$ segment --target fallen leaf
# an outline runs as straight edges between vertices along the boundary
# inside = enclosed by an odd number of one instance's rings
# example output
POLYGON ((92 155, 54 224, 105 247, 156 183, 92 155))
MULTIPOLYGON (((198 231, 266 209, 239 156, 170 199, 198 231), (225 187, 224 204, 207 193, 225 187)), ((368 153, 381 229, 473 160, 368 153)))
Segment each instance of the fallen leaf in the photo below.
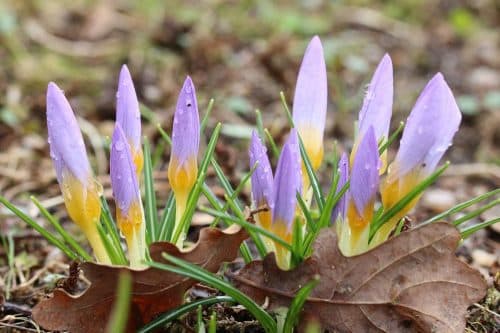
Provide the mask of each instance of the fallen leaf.
POLYGON ((263 302, 267 298, 271 309, 289 305, 296 292, 316 274, 320 275, 320 282, 310 295, 303 309, 303 318, 317 318, 324 328, 338 332, 463 332, 465 328, 465 318, 467 307, 481 299, 486 294, 486 283, 478 272, 456 258, 454 252, 460 239, 458 230, 448 223, 438 222, 402 233, 368 252, 355 257, 344 257, 338 249, 336 235, 331 229, 324 229, 314 244, 313 255, 291 271, 281 271, 275 264, 274 254, 268 255, 264 260, 251 262, 238 273, 230 275, 235 286, 258 302, 263 302))
MULTIPOLYGON (((48 330, 67 331, 74 333, 95 333, 104 332, 116 297, 116 289, 120 272, 129 269, 125 267, 100 265, 95 263, 85 262, 80 267, 85 276, 92 284, 80 295, 74 296, 61 289, 54 290, 52 297, 37 304, 33 310, 33 317, 37 324, 48 330)), ((140 271, 130 270, 133 282, 132 290, 132 301, 127 328, 127 332, 136 332, 138 328, 149 322, 156 316, 182 304, 185 292, 198 281, 165 271, 153 268, 140 271)), ((161 254, 165 252, 200 266, 212 272, 216 272, 222 262, 231 261, 237 256, 239 246, 243 240, 247 238, 246 232, 236 225, 223 231, 213 228, 205 228, 201 230, 198 242, 190 248, 180 251, 175 245, 165 242, 153 243, 150 247, 150 254, 153 261, 166 263, 161 254)))

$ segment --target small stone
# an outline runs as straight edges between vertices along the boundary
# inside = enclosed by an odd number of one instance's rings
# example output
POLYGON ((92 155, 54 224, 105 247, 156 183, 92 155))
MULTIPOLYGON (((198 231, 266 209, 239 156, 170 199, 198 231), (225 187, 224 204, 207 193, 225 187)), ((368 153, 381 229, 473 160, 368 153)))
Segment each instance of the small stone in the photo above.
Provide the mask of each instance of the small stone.
POLYGON ((456 199, 453 192, 445 190, 439 189, 432 189, 427 191, 426 191, 423 197, 422 202, 423 206, 435 212, 441 212, 446 210, 457 204, 456 199))
POLYGON ((478 264, 485 267, 490 267, 494 265, 498 258, 495 255, 480 249, 474 249, 471 254, 473 261, 478 264))

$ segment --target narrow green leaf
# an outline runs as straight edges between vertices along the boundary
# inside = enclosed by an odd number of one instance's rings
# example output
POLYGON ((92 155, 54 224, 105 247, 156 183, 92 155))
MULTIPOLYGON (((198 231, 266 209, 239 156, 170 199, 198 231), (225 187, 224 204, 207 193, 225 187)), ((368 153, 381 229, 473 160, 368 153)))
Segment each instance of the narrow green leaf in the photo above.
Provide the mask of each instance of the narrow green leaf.
POLYGON ((213 311, 210 317, 208 332, 211 333, 216 333, 217 327, 217 318, 216 313, 217 312, 213 311))
POLYGON ((159 241, 168 241, 171 237, 173 231, 175 220, 175 198, 172 191, 168 197, 163 212, 159 228, 157 239, 159 241))
POLYGON ((148 139, 144 136, 144 147, 143 151, 144 161, 144 166, 143 170, 144 174, 145 192, 145 215, 146 231, 146 235, 147 245, 158 240, 157 238, 158 216, 156 201, 156 196, 154 188, 153 170, 152 167, 150 147, 148 139))
POLYGON ((164 325, 190 312, 200 306, 207 306, 212 305, 218 303, 234 303, 235 301, 232 297, 226 296, 216 296, 214 297, 206 298, 198 300, 188 303, 182 305, 170 311, 160 315, 152 321, 145 325, 145 326, 138 330, 138 333, 145 333, 153 331, 160 328, 164 325))
POLYGON ((163 257, 176 266, 169 265, 153 262, 147 263, 151 266, 159 269, 163 269, 168 271, 195 279, 200 281, 219 290, 229 296, 242 305, 257 319, 268 333, 276 333, 276 323, 271 316, 252 300, 247 296, 227 282, 220 279, 215 275, 194 264, 189 263, 166 253, 163 253, 163 257))
POLYGON ((200 210, 214 216, 220 216, 221 218, 229 220, 233 223, 237 224, 249 231, 255 232, 261 235, 269 238, 277 242, 288 250, 292 252, 293 250, 290 244, 289 244, 278 236, 258 226, 248 222, 244 219, 233 217, 229 215, 221 213, 213 209, 208 208, 204 207, 200 207, 200 210))
POLYGON ((309 295, 319 282, 319 276, 317 275, 299 290, 296 294, 290 305, 289 309, 287 313, 283 328, 283 333, 293 333, 294 327, 297 323, 300 316, 300 313, 309 295))
POLYGON ((202 306, 198 306, 197 311, 197 318, 196 329, 196 333, 206 333, 205 325, 204 325, 202 313, 202 306))
POLYGON ((401 121, 397 129, 392 133, 388 139, 380 145, 379 146, 379 154, 381 154, 385 152, 388 148, 397 138, 401 132, 404 128, 405 123, 401 121))
MULTIPOLYGON (((278 159, 280 154, 280 149, 278 148, 274 139, 270 133, 267 128, 264 130, 265 137, 269 143, 271 150, 272 153, 275 159, 278 159)), ((262 139, 264 139, 263 137, 262 139)))
POLYGON ((161 125, 161 124, 158 123, 156 126, 161 136, 166 143, 170 146, 172 145, 172 141, 170 137, 163 129, 161 125))
POLYGON ((404 196, 390 208, 383 212, 379 219, 373 221, 370 227, 370 241, 372 238, 381 226, 388 221, 397 214, 413 200, 417 197, 435 181, 448 167, 450 163, 446 162, 443 166, 438 169, 433 173, 416 186, 404 196))
POLYGON ((465 215, 460 218, 453 221, 453 225, 457 226, 474 218, 478 216, 487 210, 496 206, 500 204, 500 199, 497 199, 465 215))
POLYGON ((101 223, 104 227, 105 234, 111 238, 113 250, 116 254, 120 263, 127 264, 128 262, 120 240, 120 234, 116 225, 113 218, 106 200, 103 195, 100 199, 101 203, 101 223))
POLYGON ((257 109, 255 110, 256 118, 256 125, 258 134, 264 145, 265 145, 265 143, 266 135, 264 131, 264 127, 263 122, 262 115, 259 109, 257 109))
POLYGON ((29 225, 45 238, 48 242, 57 247, 64 253, 72 260, 74 260, 79 256, 74 252, 65 244, 58 238, 54 236, 48 231, 46 230, 35 221, 11 203, 4 197, 0 195, 0 202, 8 209, 18 217, 22 220, 29 225))
POLYGON ((32 202, 36 205, 40 212, 46 219, 55 229, 61 236, 65 242, 69 244, 78 255, 85 261, 93 261, 92 257, 86 250, 81 247, 78 243, 71 235, 67 233, 56 218, 49 212, 47 210, 39 201, 33 194, 30 198, 32 202))
POLYGON ((131 298, 132 284, 132 278, 130 272, 126 271, 122 271, 119 276, 117 291, 117 296, 116 300, 113 305, 113 309, 106 330, 107 333, 121 333, 126 331, 126 327, 127 323, 130 305, 131 298))
POLYGON ((437 215, 419 224, 420 225, 424 225, 438 221, 444 219, 465 209, 477 203, 487 199, 499 193, 500 193, 500 188, 491 191, 483 194, 464 202, 460 203, 444 212, 437 215))
POLYGON ((474 233, 480 230, 489 226, 497 223, 500 222, 500 217, 489 220, 483 222, 472 226, 461 230, 461 235, 463 239, 464 239, 470 236, 474 233))
POLYGON ((205 129, 208 122, 209 117, 213 108, 215 100, 212 97, 209 101, 207 108, 206 108, 204 116, 201 122, 200 129, 200 134, 203 135, 205 129))

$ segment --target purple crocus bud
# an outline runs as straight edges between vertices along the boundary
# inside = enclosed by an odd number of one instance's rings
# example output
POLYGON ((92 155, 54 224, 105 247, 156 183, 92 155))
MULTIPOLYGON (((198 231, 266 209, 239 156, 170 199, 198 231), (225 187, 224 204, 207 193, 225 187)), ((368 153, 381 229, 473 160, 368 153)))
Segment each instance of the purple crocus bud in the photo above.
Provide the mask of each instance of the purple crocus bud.
POLYGON ((368 129, 373 126, 377 142, 384 138, 388 139, 388 133, 392 114, 393 94, 393 71, 391 57, 387 54, 385 54, 378 66, 368 87, 359 116, 359 126, 358 137, 363 138, 368 129))
MULTIPOLYGON (((292 129, 289 137, 282 150, 277 166, 274 181, 274 206, 272 220, 271 231, 290 244, 292 237, 293 224, 296 214, 296 203, 297 205, 296 195, 301 192, 302 186, 301 163, 296 129, 292 129)), ((279 244, 275 244, 276 248, 276 258, 278 266, 285 270, 289 267, 289 252, 279 244)))
POLYGON ((101 211, 100 200, 100 187, 93 177, 87 156, 82 135, 70 105, 60 88, 55 83, 49 82, 47 92, 47 120, 50 151, 50 155, 54 164, 58 181, 61 188, 66 208, 70 217, 82 230, 90 244, 98 261, 104 263, 110 263, 110 259, 100 238, 97 228, 101 211))
POLYGON ((131 266, 136 267, 141 266, 141 260, 144 259, 145 251, 143 212, 139 187, 136 172, 136 168, 132 156, 130 146, 121 125, 117 122, 112 138, 110 158, 110 168, 111 184, 116 205, 117 224, 126 239, 128 247, 131 266))
MULTIPOLYGON (((390 208, 423 180, 433 172, 447 149, 451 144, 454 135, 458 129, 461 119, 461 114, 451 91, 440 72, 430 80, 417 100, 408 119, 403 133, 398 152, 393 163, 389 166, 388 175, 381 187, 382 201, 385 209, 390 208)), ((373 237, 372 244, 376 245, 386 240, 398 222, 418 201, 418 196, 402 209, 389 221, 385 223, 373 237)))
POLYGON ((309 157, 314 170, 318 170, 323 158, 323 139, 327 107, 327 79, 326 68, 321 41, 318 36, 314 36, 306 49, 297 79, 293 104, 293 121, 303 142, 306 151, 309 157))
POLYGON ((123 65, 121 69, 118 86, 118 90, 116 96, 117 100, 116 109, 116 121, 122 128, 128 143, 130 144, 132 156, 138 174, 142 171, 143 163, 143 156, 141 144, 141 120, 139 104, 133 82, 129 71, 126 65, 123 65))
MULTIPOLYGON (((338 163, 339 180, 338 181, 336 191, 337 195, 342 189, 347 182, 349 178, 349 160, 346 153, 343 153, 338 163)), ((345 220, 347 207, 347 202, 348 196, 346 191, 342 196, 337 203, 332 213, 331 222, 333 223, 340 218, 342 222, 345 220)))
POLYGON ((263 206, 269 207, 269 211, 264 211, 257 214, 259 224, 263 226, 265 229, 269 229, 271 224, 272 210, 274 206, 273 180, 273 176, 270 163, 267 154, 267 149, 262 143, 256 132, 254 130, 252 134, 249 152, 250 167, 253 168, 256 163, 257 165, 251 177, 252 191, 252 198, 256 208, 260 208, 263 206))
POLYGON ((424 177, 432 173, 445 152, 451 144, 454 135, 457 131, 461 120, 461 114, 453 95, 442 74, 438 72, 429 82, 419 97, 407 121, 402 137, 399 150, 391 167, 388 181, 392 182, 399 178, 404 177, 410 173, 417 171, 424 177))
POLYGON ((47 92, 47 121, 50 150, 50 154, 55 166, 57 178, 62 187, 63 183, 63 173, 70 174, 86 187, 92 179, 92 175, 82 135, 75 117, 70 105, 61 89, 55 83, 49 82, 47 92))
POLYGON ((375 135, 374 127, 370 127, 362 139, 358 147, 351 170, 350 185, 350 202, 348 210, 348 218, 349 224, 353 230, 365 228, 371 221, 373 214, 373 209, 375 200, 379 185, 379 173, 380 161, 377 142, 375 135))
POLYGON ((289 137, 283 147, 277 166, 274 181, 274 199, 273 222, 273 227, 283 226, 280 237, 290 233, 294 221, 296 204, 296 195, 301 192, 302 183, 301 179, 300 156, 296 129, 292 129, 290 133, 289 137))
MULTIPOLYGON (((188 196, 196 181, 198 172, 197 158, 200 138, 200 124, 196 97, 195 88, 189 75, 185 81, 181 91, 179 95, 175 113, 172 134, 172 148, 171 157, 168 169, 168 176, 176 201, 176 219, 174 233, 179 226, 181 218, 185 210, 188 196)), ((178 238, 177 245, 181 248, 184 236, 178 238)))

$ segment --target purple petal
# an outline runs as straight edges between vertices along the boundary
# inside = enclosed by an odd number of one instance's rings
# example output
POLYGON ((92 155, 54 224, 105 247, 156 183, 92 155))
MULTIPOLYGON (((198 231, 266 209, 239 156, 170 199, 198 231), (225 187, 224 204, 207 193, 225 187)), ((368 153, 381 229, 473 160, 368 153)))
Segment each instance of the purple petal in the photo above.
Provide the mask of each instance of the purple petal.
POLYGON ((117 100, 116 109, 116 121, 122 128, 128 141, 132 145, 134 150, 141 149, 141 119, 139 105, 133 82, 129 71, 126 65, 123 65, 121 69, 118 86, 118 90, 116 96, 117 100))
POLYGON ((293 118, 295 125, 304 141, 309 141, 304 137, 314 133, 315 137, 312 141, 322 145, 327 107, 327 76, 322 44, 318 36, 314 36, 310 42, 305 52, 297 79, 293 104, 293 118), (311 131, 313 133, 304 133, 311 131))
POLYGON ((362 108, 359 114, 359 138, 362 138, 371 125, 374 127, 376 138, 378 142, 383 137, 387 138, 389 129, 392 112, 393 96, 393 71, 391 57, 387 54, 385 54, 378 66, 369 85, 364 99, 362 108))
POLYGON ((255 131, 252 134, 249 152, 250 166, 252 169, 256 163, 258 163, 256 168, 251 177, 252 191, 253 199, 257 206, 264 204, 267 204, 272 211, 274 205, 273 200, 274 199, 273 192, 273 176, 271 166, 267 154, 267 150, 263 144, 255 131))
POLYGON ((379 174, 380 160, 375 132, 373 127, 370 127, 360 143, 355 156, 352 168, 350 190, 349 189, 351 197, 354 201, 358 213, 361 217, 365 215, 365 209, 370 202, 375 198, 379 185, 379 174))
POLYGON ((112 138, 110 158, 110 168, 111 184, 114 198, 122 214, 126 216, 132 203, 140 201, 140 195, 137 177, 136 178, 135 166, 133 162, 129 144, 123 130, 119 124, 116 125, 112 138))
MULTIPOLYGON (((339 180, 337 184, 336 193, 337 194, 339 193, 349 179, 349 160, 346 153, 343 153, 338 163, 339 180)), ((331 222, 334 223, 339 217, 345 219, 347 208, 347 201, 348 197, 346 193, 344 193, 334 208, 332 215, 331 222)))
POLYGON ((273 222, 283 221, 289 229, 293 225, 296 209, 296 194, 301 192, 302 183, 301 172, 301 163, 298 143, 296 130, 292 129, 289 137, 282 150, 278 163, 274 180, 274 199, 273 222))
POLYGON ((393 164, 390 177, 394 179, 402 177, 415 168, 421 168, 427 174, 432 173, 436 167, 439 161, 447 149, 451 144, 453 137, 457 130, 461 121, 461 114, 450 89, 443 77, 441 73, 437 73, 429 82, 419 97, 407 121, 402 137, 399 150, 393 164))
POLYGON ((191 157, 195 156, 196 157, 198 153, 200 136, 200 124, 196 97, 195 88, 190 77, 188 76, 185 81, 179 96, 174 117, 172 136, 172 156, 176 158, 179 164, 181 165, 191 157))
POLYGON ((66 170, 76 177, 82 184, 86 184, 91 176, 91 172, 82 135, 74 114, 69 103, 61 90, 55 83, 51 82, 48 85, 46 100, 47 112, 47 122, 50 150, 50 154, 55 166, 57 177, 60 184, 62 184, 63 179, 63 171, 66 170))

